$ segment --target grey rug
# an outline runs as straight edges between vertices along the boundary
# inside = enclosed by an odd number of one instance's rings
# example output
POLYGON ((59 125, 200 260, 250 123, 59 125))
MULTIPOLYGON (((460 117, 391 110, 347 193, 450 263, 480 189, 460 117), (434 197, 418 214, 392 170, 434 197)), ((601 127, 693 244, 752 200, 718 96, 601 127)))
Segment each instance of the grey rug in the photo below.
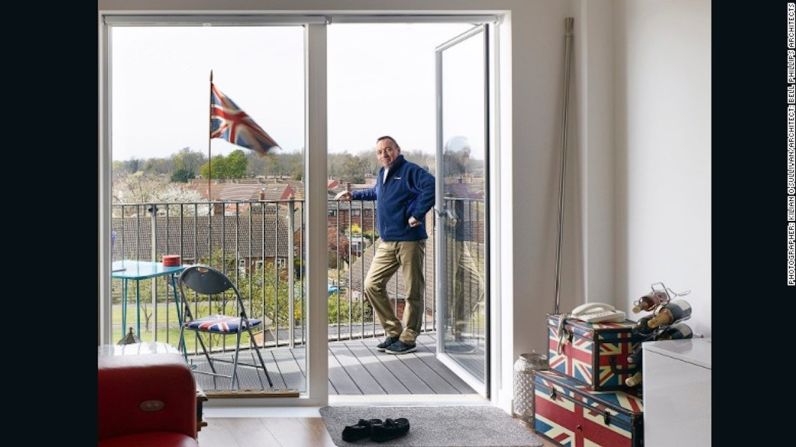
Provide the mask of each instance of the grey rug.
POLYGON ((320 408, 320 413, 336 446, 366 446, 389 445, 416 446, 473 447, 537 447, 543 445, 542 441, 528 429, 498 408, 486 406, 397 407, 326 407, 320 408), (342 440, 342 431, 346 425, 355 425, 359 419, 395 419, 401 417, 408 418, 410 425, 409 433, 404 437, 381 443, 377 443, 366 439, 351 443, 342 440))

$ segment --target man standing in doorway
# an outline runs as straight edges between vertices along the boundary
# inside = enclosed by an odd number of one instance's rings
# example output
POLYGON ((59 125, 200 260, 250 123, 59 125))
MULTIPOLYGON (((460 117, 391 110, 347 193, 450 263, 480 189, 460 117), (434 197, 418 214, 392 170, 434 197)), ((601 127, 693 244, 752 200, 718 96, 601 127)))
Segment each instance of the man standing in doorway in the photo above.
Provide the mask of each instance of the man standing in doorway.
POLYGON ((426 214, 433 205, 435 198, 435 178, 417 164, 405 160, 395 139, 389 136, 383 136, 377 139, 376 152, 381 165, 374 188, 351 192, 344 191, 336 196, 336 200, 377 200, 377 225, 380 241, 364 284, 364 294, 373 307, 385 331, 386 339, 377 346, 379 351, 385 351, 390 354, 402 354, 416 351, 416 341, 421 325, 424 308, 423 293, 425 285, 423 265, 425 253, 425 244, 428 237, 424 223, 426 214), (387 282, 400 267, 403 275, 407 297, 404 312, 405 325, 397 318, 390 303, 386 288, 387 282))

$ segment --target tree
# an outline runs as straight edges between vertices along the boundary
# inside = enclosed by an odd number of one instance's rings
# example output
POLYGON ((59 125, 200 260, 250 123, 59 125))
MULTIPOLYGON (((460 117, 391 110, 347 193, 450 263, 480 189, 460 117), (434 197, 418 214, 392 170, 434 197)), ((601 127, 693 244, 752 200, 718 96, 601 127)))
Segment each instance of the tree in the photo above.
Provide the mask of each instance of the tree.
POLYGON ((195 178, 195 174, 191 171, 187 169, 183 168, 179 168, 173 172, 170 178, 171 182, 187 183, 191 179, 195 178))
POLYGON ((345 156, 342 165, 341 177, 353 183, 364 183, 365 179, 365 174, 368 172, 369 164, 366 160, 359 157, 352 156, 348 154, 344 154, 345 156))
POLYGON ((143 165, 143 169, 145 173, 150 174, 169 175, 174 169, 174 165, 171 158, 150 158, 145 160, 143 165))
POLYGON ((329 268, 337 268, 337 259, 343 260, 347 265, 349 261, 349 239, 343 234, 338 232, 336 227, 329 227, 327 230, 327 250, 329 257, 329 268))
POLYGON ((329 154, 329 175, 345 182, 360 183, 364 183, 366 174, 375 173, 378 169, 375 164, 371 164, 370 158, 376 159, 372 153, 363 152, 358 155, 353 155, 347 152, 339 154, 329 154))
POLYGON ((469 158, 470 150, 469 146, 463 149, 455 152, 451 151, 447 151, 444 153, 445 167, 445 176, 453 176, 468 173, 469 158))
POLYGON ((246 156, 242 150, 235 150, 226 157, 222 155, 218 155, 212 158, 212 167, 206 163, 201 166, 200 171, 201 175, 206 178, 212 173, 212 178, 221 179, 240 178, 244 178, 246 174, 246 167, 248 162, 246 156))
MULTIPOLYGON (((123 174, 114 177, 112 188, 112 201, 114 205, 121 204, 173 203, 186 203, 203 201, 202 196, 197 192, 169 182, 165 176, 153 176, 140 171, 134 174, 123 174)), ((184 207, 183 212, 187 215, 193 215, 194 207, 184 207)), ((197 207, 197 212, 207 214, 207 205, 197 207)), ((116 215, 121 212, 121 207, 113 207, 114 217, 121 217, 116 215)), ((133 207, 125 210, 125 215, 129 216, 135 212, 133 207)), ((159 214, 165 214, 165 207, 159 207, 159 214)), ((169 211, 174 215, 179 212, 176 208, 169 211)))
POLYGON ((304 165, 303 152, 293 153, 278 153, 275 151, 271 151, 265 157, 253 152, 247 154, 248 163, 247 174, 251 177, 259 175, 264 175, 285 176, 295 179, 299 179, 303 178, 303 169, 304 165))
POLYGON ((242 150, 235 150, 226 157, 226 164, 225 166, 226 170, 224 178, 244 178, 246 174, 247 160, 246 156, 242 150))
POLYGON ((132 174, 138 172, 141 168, 143 164, 143 160, 134 158, 123 162, 124 169, 127 173, 132 174))
POLYGON ((174 168, 171 178, 172 182, 188 182, 188 180, 195 178, 199 172, 199 168, 205 160, 204 155, 199 152, 191 152, 190 147, 186 147, 171 156, 174 168))
POLYGON ((265 175, 265 173, 271 157, 266 156, 262 156, 255 152, 251 151, 245 155, 248 161, 247 164, 247 170, 246 174, 250 177, 255 177, 259 175, 265 175))
POLYGON ((219 155, 212 157, 212 163, 205 163, 200 167, 200 172, 203 178, 208 178, 210 177, 218 179, 227 178, 225 177, 226 167, 226 158, 222 155, 219 155), (212 176, 210 175, 212 169, 212 176))

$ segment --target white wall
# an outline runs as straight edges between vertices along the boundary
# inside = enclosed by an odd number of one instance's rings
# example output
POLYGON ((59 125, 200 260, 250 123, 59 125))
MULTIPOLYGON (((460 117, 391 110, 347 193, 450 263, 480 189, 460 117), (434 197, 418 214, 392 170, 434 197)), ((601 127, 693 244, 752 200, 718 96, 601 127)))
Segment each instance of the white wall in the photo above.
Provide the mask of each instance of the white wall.
POLYGON ((577 193, 578 231, 571 235, 582 244, 579 261, 572 263, 581 267, 583 287, 582 301, 607 303, 622 307, 625 301, 616 294, 615 277, 616 277, 614 228, 616 224, 615 194, 614 183, 615 176, 614 107, 614 81, 613 0, 576 0, 575 16, 576 92, 576 124, 573 133, 578 140, 575 152, 577 163, 572 164, 580 169, 579 183, 568 190, 577 193))
POLYGON ((687 288, 693 292, 686 298, 693 306, 693 316, 689 324, 695 331, 710 335, 711 329, 711 22, 710 2, 706 0, 616 0, 614 21, 615 55, 615 73, 616 207, 616 292, 628 310, 632 301, 648 291, 651 283, 662 281, 677 292, 687 288))

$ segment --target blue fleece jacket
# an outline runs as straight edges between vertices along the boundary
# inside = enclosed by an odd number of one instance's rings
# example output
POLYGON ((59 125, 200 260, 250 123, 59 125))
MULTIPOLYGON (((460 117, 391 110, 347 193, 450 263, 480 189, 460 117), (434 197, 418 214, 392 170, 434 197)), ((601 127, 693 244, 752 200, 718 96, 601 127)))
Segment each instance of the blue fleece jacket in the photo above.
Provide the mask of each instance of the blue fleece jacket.
POLYGON ((385 241, 410 241, 423 240, 428 238, 425 227, 425 215, 434 204, 435 198, 435 179, 431 174, 416 164, 405 160, 403 155, 399 155, 389 169, 386 181, 384 179, 384 167, 379 170, 376 184, 374 188, 352 192, 352 200, 377 200, 377 228, 380 238, 385 241), (414 216, 421 224, 413 228, 408 225, 409 216, 414 216))

